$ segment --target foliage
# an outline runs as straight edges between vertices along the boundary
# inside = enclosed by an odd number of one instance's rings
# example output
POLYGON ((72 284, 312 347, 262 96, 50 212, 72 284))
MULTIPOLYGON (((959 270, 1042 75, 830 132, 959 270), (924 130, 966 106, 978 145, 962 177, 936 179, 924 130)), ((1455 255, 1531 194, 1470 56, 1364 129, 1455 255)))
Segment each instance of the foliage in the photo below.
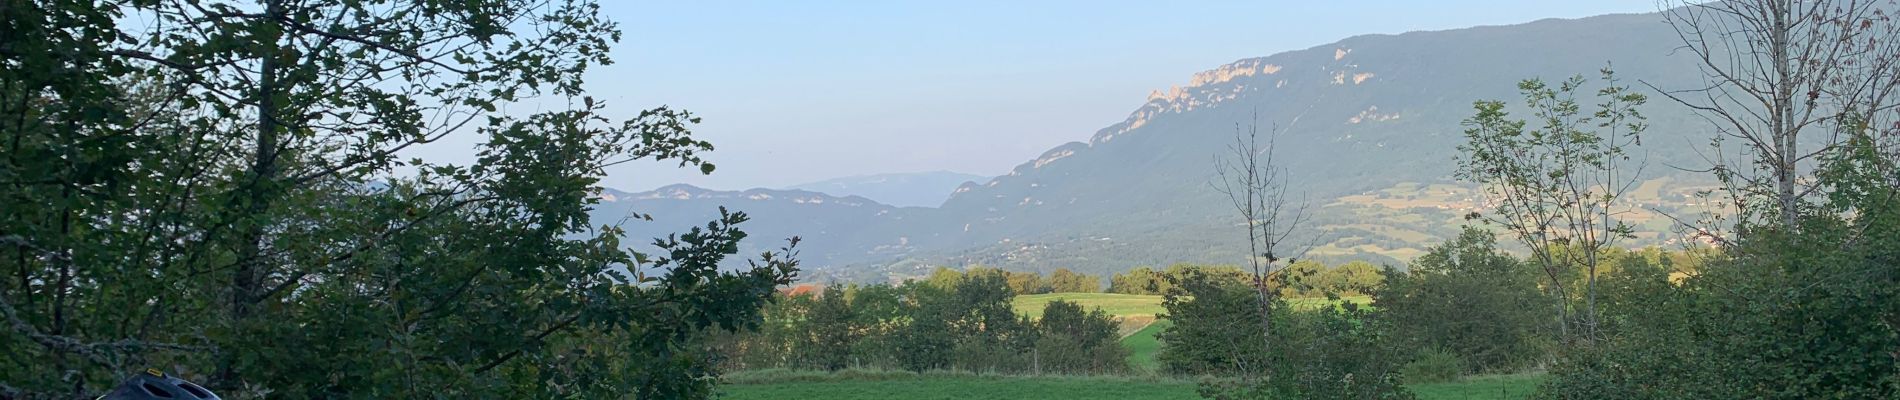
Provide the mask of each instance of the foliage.
POLYGON ((1028 320, 1015 314, 1011 302, 1014 296, 1009 290, 1005 278, 1000 274, 972 274, 959 281, 950 297, 954 301, 947 306, 948 313, 935 314, 946 319, 955 337, 951 354, 956 367, 967 370, 1003 372, 1027 370, 1031 368, 1030 361, 1021 355, 1032 348, 1036 340, 1033 328, 1028 320))
POLYGON ((1141 266, 1123 273, 1116 273, 1111 276, 1111 282, 1107 292, 1112 293, 1144 295, 1159 295, 1166 292, 1167 288, 1162 286, 1166 281, 1151 267, 1141 266))
MULTIPOLYGON (((1808 220, 1799 237, 1759 231, 1678 287, 1669 283, 1665 266, 1636 265, 1606 281, 1614 303, 1605 306, 1615 334, 1598 348, 1564 354, 1541 392, 1545 398, 1613 397, 1663 399, 1686 398, 1888 398, 1900 393, 1900 365, 1892 351, 1900 346, 1900 337, 1891 323, 1897 302, 1895 261, 1900 259, 1900 245, 1891 234, 1878 239, 1870 235, 1845 248, 1840 245, 1850 240, 1848 225, 1816 218, 1808 220)), ((1893 227, 1870 228, 1869 233, 1893 227)))
POLYGON ((1200 384, 1199 392, 1203 397, 1219 399, 1303 399, 1326 398, 1355 399, 1411 399, 1415 397, 1403 384, 1399 369, 1410 354, 1389 333, 1392 327, 1374 312, 1347 302, 1340 307, 1276 312, 1275 346, 1264 361, 1271 364, 1262 378, 1233 380, 1207 379, 1200 384))
MULTIPOLYGON (((846 295, 827 295, 818 297, 804 314, 804 322, 800 325, 806 326, 806 339, 794 349, 802 353, 802 359, 809 363, 808 367, 836 371, 848 366, 853 344, 859 340, 865 330, 861 325, 863 321, 847 302, 846 295)), ((843 287, 835 284, 826 289, 827 293, 843 294, 843 287)))
POLYGON ((1352 303, 1304 310, 1289 308, 1283 300, 1272 305, 1283 310, 1274 313, 1276 330, 1271 352, 1257 339, 1261 333, 1258 318, 1256 291, 1242 283, 1197 271, 1189 272, 1163 300, 1172 324, 1156 336, 1162 343, 1157 359, 1164 371, 1172 374, 1214 376, 1202 383, 1200 394, 1212 398, 1410 398, 1402 387, 1397 369, 1408 353, 1392 335, 1390 323, 1378 317, 1375 312, 1352 303))
POLYGON ((1128 368, 1128 349, 1122 346, 1119 340, 1117 320, 1099 308, 1092 311, 1086 311, 1076 303, 1058 300, 1048 303, 1040 320, 1036 321, 1039 337, 1034 347, 1035 353, 1034 369, 1039 373, 1048 372, 1067 374, 1123 372, 1128 368))
POLYGON ((1611 68, 1601 70, 1603 87, 1595 93, 1600 102, 1595 112, 1586 114, 1576 97, 1588 81, 1578 75, 1553 86, 1534 78, 1517 84, 1536 125, 1511 118, 1500 101, 1476 101, 1476 114, 1464 122, 1466 143, 1461 145, 1458 177, 1479 184, 1488 201, 1496 204, 1492 213, 1473 213, 1466 218, 1498 225, 1530 250, 1532 263, 1544 269, 1550 290, 1563 302, 1553 309, 1559 318, 1559 333, 1566 340, 1592 341, 1597 338, 1596 280, 1604 252, 1631 236, 1634 228, 1623 221, 1623 205, 1618 202, 1639 181, 1629 167, 1630 151, 1647 127, 1646 118, 1636 109, 1647 101, 1645 96, 1620 85, 1611 68), (1579 269, 1584 276, 1584 284, 1575 287, 1562 278, 1579 269), (1569 301, 1574 295, 1584 303, 1575 313, 1570 310, 1569 301))
POLYGON ((1064 293, 1094 293, 1102 291, 1100 277, 1076 273, 1066 268, 1059 268, 1053 272, 1047 280, 1051 292, 1064 293))
POLYGON ((996 270, 982 269, 950 278, 947 290, 932 282, 914 282, 903 285, 834 286, 818 297, 794 296, 769 309, 766 328, 721 339, 732 345, 728 353, 728 367, 750 369, 789 367, 829 370, 862 367, 898 369, 920 372, 952 370, 1004 373, 1052 372, 1070 374, 1094 374, 1126 371, 1128 354, 1118 341, 1119 320, 1099 308, 1086 312, 1080 303, 1057 300, 1041 302, 1038 321, 1017 312, 1017 296, 1009 289, 1008 275, 996 270))
POLYGON ((1038 294, 1049 293, 1054 291, 1049 281, 1044 279, 1040 274, 1020 272, 1007 272, 1007 277, 1011 290, 1018 294, 1038 294))
POLYGON ((1204 265, 1176 263, 1160 271, 1147 267, 1138 267, 1125 273, 1117 273, 1111 276, 1110 293, 1117 293, 1147 295, 1165 295, 1177 286, 1175 282, 1186 279, 1189 274, 1196 273, 1246 283, 1248 274, 1233 265, 1204 265))
POLYGON ((922 281, 945 288, 952 287, 960 280, 972 277, 992 275, 1001 276, 1006 282, 1006 286, 1014 293, 1020 295, 1055 293, 1095 293, 1102 292, 1100 277, 1080 274, 1065 268, 1058 268, 1047 277, 1035 272, 1009 271, 978 265, 960 271, 946 267, 937 267, 922 281))
POLYGON ((1744 221, 1723 251, 1678 285, 1670 283, 1668 263, 1634 262, 1606 280, 1609 340, 1596 347, 1563 353, 1538 395, 1545 398, 1590 398, 1609 397, 1643 399, 1713 398, 1892 398, 1900 395, 1900 318, 1900 212, 1894 208, 1900 186, 1892 156, 1868 150, 1875 141, 1862 129, 1852 129, 1848 141, 1825 157, 1815 186, 1824 189, 1816 205, 1805 208, 1791 229, 1780 219, 1744 221))
POLYGON ((1729 218, 1744 225, 1777 225, 1784 230, 1797 230, 1819 194, 1829 184, 1810 175, 1831 162, 1824 159, 1840 152, 1853 131, 1875 130, 1890 139, 1897 128, 1892 94, 1900 90, 1900 76, 1890 68, 1900 60, 1900 24, 1895 21, 1891 2, 1856 0, 1736 0, 1713 2, 1670 2, 1664 5, 1663 20, 1674 32, 1672 43, 1693 61, 1701 79, 1688 88, 1660 91, 1713 127, 1696 130, 1716 133, 1702 160, 1711 164, 1706 171, 1720 182, 1722 198, 1732 215, 1711 214, 1696 227, 1702 235, 1720 238, 1729 225, 1715 220, 1729 218), (1739 144, 1739 148, 1726 147, 1729 140, 1739 144))
POLYGON ((581 76, 592 65, 604 64, 619 32, 592 1, 272 1, 255 2, 195 1, 15 2, 0 8, 5 46, 0 51, 0 204, 0 266, 18 276, 0 292, 0 345, 9 360, 33 360, 0 366, 1 385, 37 395, 71 398, 97 394, 142 367, 160 366, 237 398, 592 397, 705 397, 714 375, 704 333, 753 327, 774 286, 789 281, 797 266, 790 245, 738 270, 717 268, 743 241, 744 213, 725 213, 702 227, 656 240, 654 256, 623 251, 621 228, 588 221, 606 167, 635 160, 669 160, 708 173, 714 168, 699 157, 712 146, 690 135, 691 113, 664 108, 641 111, 624 120, 608 118, 605 105, 583 95, 581 76), (397 159, 403 151, 453 132, 478 135, 473 162, 457 165, 397 159), (501 115, 497 109, 533 97, 565 105, 530 114, 501 115))
POLYGON ((1158 317, 1172 321, 1173 325, 1156 336, 1163 343, 1156 357, 1164 372, 1177 375, 1238 374, 1257 373, 1266 360, 1260 337, 1258 305, 1254 290, 1239 280, 1216 276, 1198 269, 1187 269, 1179 279, 1170 279, 1173 287, 1164 297, 1163 304, 1167 314, 1158 317))
POLYGON ((1399 368, 1407 384, 1415 384, 1448 382, 1465 375, 1467 369, 1466 364, 1458 354, 1439 348, 1426 348, 1418 352, 1411 360, 1399 368))
POLYGON ((1409 271, 1386 270, 1386 286, 1373 293, 1374 305, 1384 311, 1398 333, 1412 348, 1446 352, 1461 360, 1466 369, 1457 373, 1508 372, 1527 367, 1544 358, 1553 329, 1547 311, 1557 305, 1540 291, 1536 269, 1497 249, 1494 236, 1487 231, 1468 227, 1457 239, 1434 248, 1416 260, 1409 271))
POLYGON ((1334 267, 1324 269, 1311 279, 1311 286, 1318 289, 1320 295, 1328 293, 1341 295, 1356 294, 1369 294, 1375 289, 1383 285, 1385 277, 1380 268, 1363 261, 1353 261, 1334 267))

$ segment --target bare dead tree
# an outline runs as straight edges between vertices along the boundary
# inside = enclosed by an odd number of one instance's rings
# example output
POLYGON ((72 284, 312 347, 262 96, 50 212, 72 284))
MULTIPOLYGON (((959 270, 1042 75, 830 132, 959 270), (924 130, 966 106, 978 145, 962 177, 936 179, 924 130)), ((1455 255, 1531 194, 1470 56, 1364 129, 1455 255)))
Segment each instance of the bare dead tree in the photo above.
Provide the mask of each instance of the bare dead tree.
MULTIPOLYGON (((1256 122, 1248 125, 1244 130, 1236 123, 1234 141, 1215 162, 1218 181, 1214 183, 1215 189, 1228 197, 1240 217, 1246 222, 1249 255, 1247 259, 1251 282, 1257 294, 1261 324, 1262 351, 1270 351, 1272 347, 1272 307, 1279 294, 1275 283, 1285 283, 1287 267, 1312 245, 1295 245, 1290 242, 1308 219, 1306 202, 1290 197, 1286 169, 1275 163, 1275 139, 1279 129, 1270 129, 1263 141, 1256 122)), ((1262 365, 1260 372, 1263 377, 1269 366, 1262 365)))
MULTIPOLYGON (((1655 89, 1666 97, 1693 109, 1717 129, 1710 171, 1722 181, 1727 200, 1742 222, 1765 220, 1789 230, 1795 229, 1797 218, 1820 186, 1806 173, 1841 145, 1844 120, 1850 114, 1890 140, 1900 129, 1893 98, 1900 86, 1900 28, 1890 15, 1896 8, 1892 0, 1733 0, 1700 2, 1663 1, 1665 19, 1705 77, 1702 87, 1673 90, 1655 89), (1740 160, 1730 160, 1722 142, 1731 140, 1741 142, 1740 160)), ((1703 232, 1717 227, 1691 227, 1703 232)))

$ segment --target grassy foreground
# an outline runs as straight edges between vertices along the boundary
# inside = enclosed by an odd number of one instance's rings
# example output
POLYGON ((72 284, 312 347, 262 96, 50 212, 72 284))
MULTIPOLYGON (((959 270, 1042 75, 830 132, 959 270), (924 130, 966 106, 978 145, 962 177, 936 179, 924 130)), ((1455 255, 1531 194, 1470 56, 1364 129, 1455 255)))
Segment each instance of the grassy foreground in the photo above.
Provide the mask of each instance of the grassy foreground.
POLYGON ((1467 377, 1455 382, 1409 385, 1421 400, 1432 399, 1523 399, 1535 392, 1537 386, 1546 378, 1541 374, 1488 375, 1467 377))
POLYGON ((904 379, 870 380, 808 381, 756 384, 729 384, 721 387, 725 399, 744 400, 773 400, 796 399, 835 400, 908 399, 926 400, 1039 399, 1114 399, 1119 400, 1184 399, 1196 397, 1193 383, 1169 380, 1111 377, 1019 377, 979 376, 960 374, 927 374, 904 379))
MULTIPOLYGON (((951 372, 916 374, 904 372, 850 370, 837 373, 778 370, 736 372, 727 378, 731 383, 720 387, 726 399, 747 400, 819 399, 824 400, 893 399, 934 399, 953 400, 976 399, 1104 399, 1129 400, 1198 398, 1193 381, 1153 377, 985 376, 951 372)), ((1410 386, 1420 400, 1480 400, 1525 398, 1544 377, 1538 375, 1498 375, 1475 377, 1456 382, 1410 386)))

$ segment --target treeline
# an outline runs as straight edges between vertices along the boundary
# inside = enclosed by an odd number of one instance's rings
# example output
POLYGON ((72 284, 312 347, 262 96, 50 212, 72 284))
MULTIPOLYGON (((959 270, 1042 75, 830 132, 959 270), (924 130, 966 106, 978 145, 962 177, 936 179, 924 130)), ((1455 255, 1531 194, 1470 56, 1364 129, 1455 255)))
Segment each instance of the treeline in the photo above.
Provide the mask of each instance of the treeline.
MULTIPOLYGON (((1337 365, 1303 366, 1299 369, 1357 369, 1360 376, 1393 376, 1416 382, 1441 380, 1468 374, 1525 372, 1552 360, 1559 336, 1548 310, 1582 300, 1552 298, 1538 268, 1499 249, 1494 234, 1480 229, 1468 229, 1456 239, 1433 247, 1406 270, 1388 267, 1375 272, 1378 282, 1358 288, 1371 297, 1371 308, 1348 302, 1338 307, 1296 308, 1279 303, 1271 342, 1298 355, 1261 350, 1256 289, 1221 268, 1174 268, 1161 279, 1167 282, 1164 305, 1174 326, 1162 334, 1163 347, 1159 357, 1165 372, 1184 375, 1233 374, 1240 365, 1284 366, 1304 364, 1296 358, 1320 358, 1337 365)), ((1599 284, 1608 287, 1645 287, 1668 284, 1671 274, 1693 273, 1704 254, 1646 249, 1608 252, 1599 284)), ((1581 274, 1562 278, 1569 282, 1582 282, 1581 274)), ((1320 288, 1321 294, 1336 295, 1340 292, 1320 288)))
MULTIPOLYGON (((1248 377, 1260 377, 1295 398, 1403 398, 1406 384, 1444 381, 1467 375, 1538 371, 1561 359, 1563 338, 1548 309, 1579 306, 1582 297, 1557 298, 1534 263, 1500 250, 1495 235, 1486 229, 1467 228, 1458 238, 1434 247, 1405 270, 1354 262, 1337 267, 1306 261, 1290 264, 1272 286, 1286 296, 1272 303, 1272 335, 1262 335, 1258 291, 1244 272, 1235 267, 1177 264, 1158 271, 1144 267, 1111 277, 1111 289, 1141 287, 1137 294, 1160 293, 1171 327, 1159 333, 1158 374, 1205 378, 1232 394, 1248 377), (1336 306, 1292 306, 1285 298, 1333 298, 1347 294, 1369 296, 1371 302, 1343 300, 1336 306)), ((831 285, 821 292, 783 295, 765 310, 759 330, 720 336, 712 347, 724 349, 725 369, 790 368, 828 370, 859 368, 920 371, 957 370, 1012 374, 1132 374, 1114 317, 1064 300, 1048 303, 1039 321, 1014 312, 1012 299, 1026 283, 1043 279, 1039 275, 979 267, 964 272, 942 267, 923 279, 899 285, 831 285)), ((1670 278, 1696 274, 1713 252, 1675 252, 1651 249, 1607 251, 1598 283, 1613 291, 1674 286, 1670 278)), ((1583 274, 1561 276, 1564 284, 1582 284, 1583 274)))
POLYGON ((799 368, 830 370, 865 368, 920 371, 949 369, 993 373, 1103 374, 1128 371, 1127 350, 1120 345, 1117 320, 1100 310, 1089 311, 1071 301, 1048 302, 1039 320, 1017 314, 1011 304, 1017 293, 1012 287, 1012 274, 993 269, 976 269, 966 274, 944 269, 927 279, 901 285, 831 286, 819 294, 783 295, 763 312, 764 320, 757 331, 729 334, 715 340, 715 347, 725 350, 728 369, 799 368))
MULTIPOLYGON (((1320 261, 1302 260, 1286 266, 1288 279, 1268 282, 1280 291, 1281 295, 1289 297, 1321 297, 1329 293, 1337 295, 1363 295, 1371 288, 1377 287, 1383 280, 1379 267, 1363 261, 1355 261, 1336 266, 1328 266, 1320 261)), ((1245 282, 1251 281, 1250 273, 1233 266, 1178 263, 1160 270, 1149 267, 1137 267, 1127 272, 1112 274, 1107 292, 1112 293, 1148 295, 1165 295, 1191 272, 1196 271, 1210 275, 1245 282)))
MULTIPOLYGON (((1012 271, 979 265, 960 270, 939 266, 920 281, 940 287, 949 287, 970 275, 1000 275, 1013 292, 1019 295, 1058 293, 1106 293, 1148 295, 1164 295, 1192 271, 1241 282, 1248 282, 1250 274, 1235 266, 1176 263, 1162 269, 1144 266, 1111 275, 1104 289, 1102 277, 1074 272, 1066 268, 1059 268, 1046 276, 1036 272, 1012 271)), ((1370 289, 1378 287, 1384 279, 1380 267, 1364 261, 1354 261, 1335 266, 1312 260, 1301 260, 1287 265, 1287 279, 1269 282, 1284 296, 1298 298, 1322 297, 1328 294, 1357 296, 1368 294, 1370 289)))
POLYGON ((1102 285, 1100 276, 1081 274, 1065 268, 1058 268, 1046 277, 1036 272, 1027 272, 1009 271, 983 266, 972 266, 963 271, 942 267, 935 268, 923 281, 939 287, 952 287, 959 281, 970 275, 1000 275, 1006 282, 1008 287, 1016 294, 1080 293, 1092 293, 1101 292, 1102 285))

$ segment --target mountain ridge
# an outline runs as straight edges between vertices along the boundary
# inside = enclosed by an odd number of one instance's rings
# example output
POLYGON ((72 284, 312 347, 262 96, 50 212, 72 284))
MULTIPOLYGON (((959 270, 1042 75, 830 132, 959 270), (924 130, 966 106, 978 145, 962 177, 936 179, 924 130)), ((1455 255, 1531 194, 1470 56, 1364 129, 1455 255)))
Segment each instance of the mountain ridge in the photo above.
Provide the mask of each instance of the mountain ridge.
POLYGON ((961 183, 989 179, 985 176, 960 173, 944 170, 931 171, 869 174, 840 177, 784 187, 787 189, 806 190, 837 195, 857 195, 876 200, 882 203, 902 207, 938 207, 961 183))
MULTIPOLYGON (((1095 274, 1175 262, 1234 263, 1244 259, 1243 239, 1224 198, 1212 190, 1213 160, 1238 130, 1251 123, 1278 131, 1279 161, 1290 170, 1289 183, 1313 201, 1315 257, 1402 263, 1431 243, 1455 235, 1463 213, 1476 209, 1471 193, 1451 180, 1454 152, 1473 101, 1484 99, 1517 101, 1516 81, 1525 78, 1561 79, 1614 65, 1626 83, 1655 82, 1665 86, 1699 80, 1691 63, 1670 54, 1667 28, 1655 14, 1615 14, 1574 19, 1545 19, 1519 24, 1356 36, 1313 47, 1238 60, 1190 75, 1187 84, 1154 91, 1128 116, 1080 140, 1059 145, 987 181, 958 184, 938 208, 893 208, 886 218, 853 220, 849 238, 831 242, 810 271, 820 279, 875 280, 911 274, 921 265, 987 264, 1022 270, 1047 270, 1062 266, 1095 274), (902 240, 904 251, 877 251, 894 242, 902 240)), ((1651 135, 1662 139, 1695 138, 1694 116, 1665 104, 1650 104, 1651 135)), ((1684 148, 1652 153, 1657 162, 1687 165, 1694 152, 1684 148)), ((1675 190, 1657 190, 1652 202, 1680 201, 1675 190)), ((754 213, 762 223, 779 217, 754 213)), ((1671 185, 1694 184, 1677 176, 1671 185)))

